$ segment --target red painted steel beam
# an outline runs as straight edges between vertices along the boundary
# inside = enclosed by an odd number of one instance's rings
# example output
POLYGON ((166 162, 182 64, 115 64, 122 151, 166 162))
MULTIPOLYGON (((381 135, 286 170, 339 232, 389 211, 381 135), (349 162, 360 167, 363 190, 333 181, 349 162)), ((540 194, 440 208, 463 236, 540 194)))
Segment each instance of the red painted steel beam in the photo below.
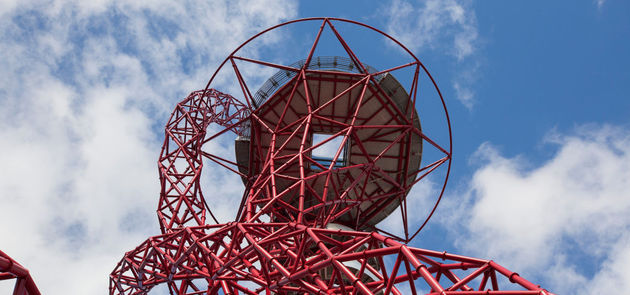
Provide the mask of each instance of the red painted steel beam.
POLYGON ((13 294, 16 295, 39 295, 40 292, 34 282, 28 270, 14 260, 6 254, 0 250, 0 280, 4 280, 15 279, 15 284, 13 294))
POLYGON ((447 183, 452 151, 450 123, 444 100, 435 82, 422 63, 397 40, 377 29, 354 21, 332 18, 311 18, 292 21, 272 27, 250 38, 227 57, 202 91, 195 91, 177 105, 166 125, 164 142, 158 163, 161 187, 157 214, 162 234, 148 239, 125 255, 110 275, 110 294, 145 294, 157 285, 165 284, 172 294, 298 294, 400 294, 407 288, 413 295, 424 289, 429 294, 552 294, 492 261, 410 247, 405 244, 415 237, 435 211, 447 183), (295 67, 242 56, 239 50, 251 41, 274 29, 296 22, 321 22, 304 62, 295 67), (206 211, 214 218, 202 194, 200 180, 204 158, 243 178, 246 188, 236 220, 225 224, 207 224, 206 211), (411 62, 371 73, 336 28, 333 23, 352 24, 372 30, 391 40, 409 54, 411 62), (427 75, 440 98, 448 131, 448 146, 441 146, 420 129, 415 108, 419 72, 427 75), (413 185, 443 165, 447 170, 438 200, 421 226, 415 230, 408 230, 405 196, 413 185), (293 76, 262 101, 255 101, 248 84, 235 60, 292 72, 293 76), (309 67, 326 26, 332 31, 358 73, 309 67), (416 66, 407 101, 397 102, 381 87, 375 77, 410 66, 416 66), (232 132, 248 145, 247 161, 231 160, 201 149, 204 144, 232 132), (394 202, 400 202, 405 235, 400 238, 369 223, 394 202), (209 87, 228 60, 245 102, 209 87), (424 166, 411 167, 410 162, 414 136, 443 154, 442 158, 424 166), (318 163, 312 153, 337 137, 342 138, 340 146, 335 147, 330 163, 318 163), (345 151, 348 163, 339 168, 335 165, 345 146, 356 147, 355 151, 345 151), (311 137, 319 131, 329 137, 317 145, 311 137), (222 127, 215 134, 207 134, 206 130, 211 123, 222 127), (334 89, 331 97, 321 96, 323 86, 334 89), (395 167, 381 167, 384 160, 395 167), (377 107, 364 107, 374 102, 377 107))

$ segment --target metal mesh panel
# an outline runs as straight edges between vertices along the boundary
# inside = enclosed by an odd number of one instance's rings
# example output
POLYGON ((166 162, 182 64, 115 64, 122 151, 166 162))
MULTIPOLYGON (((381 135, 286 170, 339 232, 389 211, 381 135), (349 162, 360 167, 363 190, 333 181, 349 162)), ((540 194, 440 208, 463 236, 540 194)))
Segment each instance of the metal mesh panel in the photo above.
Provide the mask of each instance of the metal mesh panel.
MULTIPOLYGON (((326 70, 333 70, 347 72, 361 73, 361 69, 357 67, 355 63, 350 58, 337 56, 322 56, 318 57, 313 57, 307 68, 313 70, 319 69, 326 70)), ((255 107, 259 106, 277 90, 284 85, 295 76, 297 72, 285 70, 280 70, 267 80, 254 95, 254 103, 255 107)), ((288 66, 299 69, 304 66, 306 59, 303 59, 288 66)), ((371 66, 363 64, 369 73, 374 73, 378 71, 371 66)), ((385 74, 380 74, 375 78, 378 82, 385 74)))

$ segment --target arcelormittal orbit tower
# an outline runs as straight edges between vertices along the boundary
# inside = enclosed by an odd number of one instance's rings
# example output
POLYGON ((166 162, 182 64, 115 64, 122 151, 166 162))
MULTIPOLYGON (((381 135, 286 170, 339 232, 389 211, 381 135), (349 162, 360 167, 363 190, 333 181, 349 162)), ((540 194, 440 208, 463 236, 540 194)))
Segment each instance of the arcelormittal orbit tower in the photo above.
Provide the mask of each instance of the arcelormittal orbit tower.
POLYGON ((166 126, 164 142, 159 158, 160 195, 157 213, 161 234, 147 239, 136 248, 126 253, 110 275, 110 294, 145 294, 161 283, 173 294, 552 294, 493 261, 408 246, 433 214, 446 186, 452 155, 450 124, 444 100, 435 82, 423 64, 401 43, 375 28, 354 21, 332 18, 311 18, 287 22, 265 30, 243 43, 225 59, 203 90, 193 92, 176 106, 166 126), (206 201, 230 198, 225 186, 205 187, 202 176, 202 166, 205 176, 231 174, 244 184, 242 199, 232 222, 220 223, 206 201), (382 57, 392 53, 397 64, 384 66, 383 58, 366 58, 364 47, 383 42, 391 44, 379 52, 382 57), (265 50, 251 51, 249 47, 281 43, 279 48, 267 52, 277 58, 266 60, 249 54, 254 51, 266 56, 265 50), (312 28, 312 34, 286 39, 289 31, 295 28, 312 28), (278 61, 295 54, 300 57, 285 63, 278 61))

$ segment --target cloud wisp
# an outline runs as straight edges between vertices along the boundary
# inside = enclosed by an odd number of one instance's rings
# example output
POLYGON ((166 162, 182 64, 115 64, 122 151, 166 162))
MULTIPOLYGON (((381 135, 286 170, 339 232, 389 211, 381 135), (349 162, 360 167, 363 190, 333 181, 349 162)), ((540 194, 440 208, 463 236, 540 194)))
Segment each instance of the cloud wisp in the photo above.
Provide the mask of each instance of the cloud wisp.
POLYGON ((595 4, 596 4, 598 9, 601 9, 604 5, 606 1, 607 0, 594 0, 595 4))
POLYGON ((0 10, 0 108, 0 156, 5 172, 0 180, 0 203, 4 212, 0 217, 0 247, 27 267, 44 294, 101 294, 107 289, 107 276, 123 253, 158 231, 155 215, 159 187, 156 165, 163 125, 174 104, 190 92, 203 87, 218 64, 238 43, 265 27, 295 16, 297 7, 288 1, 260 1, 246 5, 240 1, 146 2, 128 1, 37 1, 25 3, 5 3, 0 10))
POLYGON ((462 251, 494 259, 509 268, 517 270, 523 275, 541 283, 547 288, 559 294, 596 294, 604 290, 622 290, 628 287, 629 276, 626 270, 630 257, 630 218, 630 201, 628 189, 630 185, 630 131, 618 127, 604 126, 584 126, 573 134, 567 135, 554 134, 548 140, 559 147, 553 157, 540 165, 532 167, 524 157, 505 158, 491 145, 485 144, 480 147, 476 155, 486 162, 475 172, 463 199, 450 198, 440 216, 456 216, 455 220, 442 220, 452 231, 462 251))
POLYGON ((400 0, 393 0, 387 4, 387 31, 415 52, 422 52, 432 50, 448 53, 455 58, 459 73, 452 82, 452 86, 459 101, 470 110, 474 104, 474 93, 472 85, 476 80, 479 64, 473 59, 479 48, 479 37, 476 16, 469 2, 454 0, 441 1, 437 0, 410 1, 400 0))

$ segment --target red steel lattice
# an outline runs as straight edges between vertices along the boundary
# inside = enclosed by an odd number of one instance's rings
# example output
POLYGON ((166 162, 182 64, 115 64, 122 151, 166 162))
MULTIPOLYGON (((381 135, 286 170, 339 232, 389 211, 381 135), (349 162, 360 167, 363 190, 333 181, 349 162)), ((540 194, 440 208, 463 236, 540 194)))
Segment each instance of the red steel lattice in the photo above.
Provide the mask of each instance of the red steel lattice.
POLYGON ((15 280, 15 285, 13 291, 13 295, 39 295, 40 293, 31 276, 28 270, 14 260, 6 254, 0 250, 0 281, 5 280, 15 280))
POLYGON ((226 59, 217 72, 229 62, 243 94, 243 101, 210 88, 214 75, 205 90, 193 92, 177 106, 166 126, 165 139, 159 161, 161 190, 158 214, 162 235, 152 237, 125 255, 110 275, 110 294, 145 294, 158 284, 165 284, 172 294, 360 294, 552 294, 492 261, 409 247, 406 243, 415 237, 424 224, 417 230, 409 230, 406 197, 412 186, 443 165, 450 167, 451 147, 444 148, 424 133, 415 107, 420 73, 427 73, 440 97, 437 86, 419 60, 401 44, 378 30, 356 22, 330 18, 315 18, 288 22, 263 31, 243 44, 226 59), (322 21, 313 44, 303 61, 287 66, 237 55, 241 47, 263 34, 280 26, 307 21, 322 21), (381 71, 375 70, 360 61, 335 27, 334 22, 356 24, 378 32, 400 45, 414 59, 410 63, 381 71), (201 191, 200 178, 204 158, 239 175, 245 184, 245 192, 234 222, 220 225, 208 207, 201 191), (274 86, 253 95, 238 62, 245 62, 278 69, 284 81, 269 79, 274 86), (347 58, 329 58, 313 56, 325 27, 333 33, 347 54, 347 58), (229 132, 236 133, 236 161, 201 149, 204 144, 229 132), (398 236, 378 228, 378 222, 394 211, 400 212, 405 234, 398 236), (411 87, 404 89, 390 73, 407 66, 414 71, 411 87), (440 152, 444 156, 422 167, 423 144, 440 152), (323 147, 330 144, 334 146, 323 160, 318 154, 323 147), (215 123, 220 131, 207 135, 206 128, 215 123), (206 211, 210 214, 216 224, 206 224, 206 211))

